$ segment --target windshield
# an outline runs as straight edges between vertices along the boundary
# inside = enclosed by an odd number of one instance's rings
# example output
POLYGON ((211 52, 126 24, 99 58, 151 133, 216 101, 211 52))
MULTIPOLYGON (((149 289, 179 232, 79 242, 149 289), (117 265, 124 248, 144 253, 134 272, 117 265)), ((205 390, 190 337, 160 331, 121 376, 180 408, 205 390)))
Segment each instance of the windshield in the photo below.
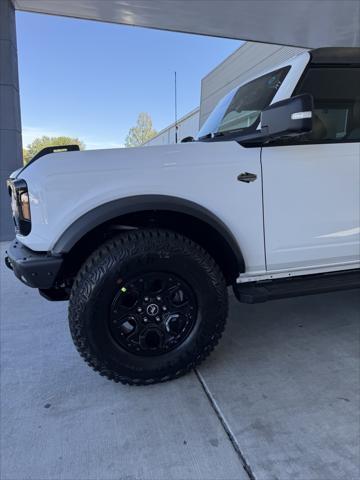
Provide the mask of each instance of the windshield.
POLYGON ((290 65, 257 78, 244 85, 233 90, 221 100, 210 115, 198 134, 198 138, 211 134, 231 132, 235 130, 246 131, 247 134, 250 130, 255 130, 260 118, 261 111, 269 105, 277 92, 290 68, 290 65))

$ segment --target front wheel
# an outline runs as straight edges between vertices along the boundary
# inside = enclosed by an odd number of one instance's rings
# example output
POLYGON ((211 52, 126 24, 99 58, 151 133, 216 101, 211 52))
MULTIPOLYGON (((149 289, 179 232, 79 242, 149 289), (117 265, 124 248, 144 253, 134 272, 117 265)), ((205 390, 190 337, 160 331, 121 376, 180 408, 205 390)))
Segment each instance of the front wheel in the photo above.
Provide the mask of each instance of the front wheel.
POLYGON ((135 230, 125 233, 105 243, 94 252, 79 271, 71 292, 69 307, 69 324, 75 346, 88 364, 101 374, 117 382, 140 385, 161 382, 181 376, 200 363, 215 347, 224 329, 228 307, 226 284, 220 269, 206 251, 189 239, 174 232, 163 230, 135 230))

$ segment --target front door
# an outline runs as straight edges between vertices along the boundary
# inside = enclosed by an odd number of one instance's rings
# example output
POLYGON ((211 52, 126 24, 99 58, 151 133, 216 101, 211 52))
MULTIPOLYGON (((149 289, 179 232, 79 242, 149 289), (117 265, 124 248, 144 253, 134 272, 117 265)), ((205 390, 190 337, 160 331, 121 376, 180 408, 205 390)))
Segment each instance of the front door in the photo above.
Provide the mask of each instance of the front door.
POLYGON ((296 93, 311 93, 314 98, 314 128, 311 134, 292 141, 265 147, 262 150, 264 217, 266 260, 268 270, 296 269, 339 266, 345 268, 357 265, 360 260, 360 123, 360 69, 356 67, 314 67, 309 69, 296 93))

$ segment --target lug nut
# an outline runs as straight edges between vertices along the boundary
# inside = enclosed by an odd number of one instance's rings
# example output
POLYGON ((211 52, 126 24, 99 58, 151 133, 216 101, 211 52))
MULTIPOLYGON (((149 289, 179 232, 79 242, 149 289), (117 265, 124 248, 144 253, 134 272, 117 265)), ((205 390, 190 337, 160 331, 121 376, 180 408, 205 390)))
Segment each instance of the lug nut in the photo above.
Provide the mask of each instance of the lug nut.
POLYGON ((163 311, 166 311, 167 309, 166 305, 165 307, 164 305, 162 308, 163 311))
POLYGON ((147 323, 148 322, 148 318, 146 317, 143 318, 144 323, 147 323))
POLYGON ((150 301, 149 300, 149 297, 145 297, 144 300, 146 302, 150 301))
POLYGON ((156 299, 157 301, 161 301, 161 297, 159 296, 157 296, 156 299))
POLYGON ((140 307, 138 307, 137 310, 138 313, 141 313, 142 312, 142 308, 140 307))
POLYGON ((161 321, 161 318, 158 316, 156 316, 156 321, 159 322, 161 321))

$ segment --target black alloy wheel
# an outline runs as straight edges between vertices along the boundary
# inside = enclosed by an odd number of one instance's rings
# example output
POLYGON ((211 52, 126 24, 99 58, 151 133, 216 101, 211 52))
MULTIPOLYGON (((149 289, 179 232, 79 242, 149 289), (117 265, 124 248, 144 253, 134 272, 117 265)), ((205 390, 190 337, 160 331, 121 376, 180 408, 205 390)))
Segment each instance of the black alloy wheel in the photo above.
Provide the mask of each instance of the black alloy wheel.
POLYGON ((119 290, 112 303, 109 319, 109 327, 114 339, 126 350, 137 355, 159 355, 168 352, 177 347, 185 340, 194 326, 197 316, 197 304, 195 295, 191 287, 177 275, 163 272, 153 272, 135 276, 127 281, 123 281, 119 286, 119 290))

